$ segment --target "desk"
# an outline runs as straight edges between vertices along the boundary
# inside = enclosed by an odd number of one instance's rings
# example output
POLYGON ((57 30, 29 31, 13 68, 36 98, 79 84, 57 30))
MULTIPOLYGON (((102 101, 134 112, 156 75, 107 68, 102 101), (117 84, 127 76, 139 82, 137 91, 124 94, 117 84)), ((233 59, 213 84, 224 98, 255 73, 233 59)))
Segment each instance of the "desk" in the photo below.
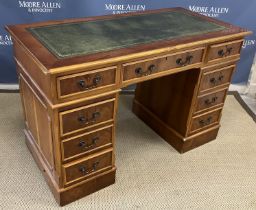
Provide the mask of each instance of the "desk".
POLYGON ((14 45, 14 57, 17 64, 21 95, 24 114, 26 143, 59 204, 64 205, 107 186, 115 182, 115 127, 118 102, 118 94, 122 88, 132 84, 137 84, 133 107, 133 112, 161 136, 181 154, 216 138, 220 126, 219 122, 226 95, 233 71, 239 58, 244 36, 251 34, 247 30, 191 12, 181 8, 174 8, 110 16, 95 17, 10 26, 6 27, 13 39, 14 45))

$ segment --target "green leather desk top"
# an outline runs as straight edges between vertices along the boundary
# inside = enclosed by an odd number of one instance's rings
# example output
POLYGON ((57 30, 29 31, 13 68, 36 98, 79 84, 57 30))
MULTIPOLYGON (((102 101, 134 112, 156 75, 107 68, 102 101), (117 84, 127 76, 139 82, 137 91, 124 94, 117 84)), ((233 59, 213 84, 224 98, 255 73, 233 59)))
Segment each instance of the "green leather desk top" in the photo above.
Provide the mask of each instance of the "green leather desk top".
POLYGON ((66 58, 85 55, 128 47, 141 44, 144 44, 161 40, 168 40, 187 36, 203 34, 210 32, 219 31, 225 29, 225 27, 205 20, 199 17, 193 16, 180 11, 170 11, 168 12, 154 13, 137 15, 133 16, 121 17, 109 20, 96 20, 92 21, 68 23, 30 28, 26 29, 35 37, 49 50, 58 58, 66 58))

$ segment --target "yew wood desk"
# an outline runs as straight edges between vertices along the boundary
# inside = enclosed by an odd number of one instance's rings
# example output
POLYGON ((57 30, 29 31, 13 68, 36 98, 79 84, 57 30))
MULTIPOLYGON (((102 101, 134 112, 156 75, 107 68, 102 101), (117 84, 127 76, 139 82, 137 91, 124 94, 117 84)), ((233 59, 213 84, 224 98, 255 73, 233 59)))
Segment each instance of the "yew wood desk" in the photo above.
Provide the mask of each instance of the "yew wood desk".
POLYGON ((219 122, 228 87, 239 56, 243 38, 251 32, 235 26, 200 15, 181 8, 174 8, 119 15, 96 17, 10 26, 6 27, 12 36, 14 44, 14 55, 17 65, 25 122, 25 133, 27 145, 43 173, 56 199, 61 206, 66 204, 114 183, 115 179, 115 117, 117 110, 118 94, 122 88, 132 84, 137 84, 133 107, 133 112, 177 150, 182 153, 215 139, 220 127, 219 122))

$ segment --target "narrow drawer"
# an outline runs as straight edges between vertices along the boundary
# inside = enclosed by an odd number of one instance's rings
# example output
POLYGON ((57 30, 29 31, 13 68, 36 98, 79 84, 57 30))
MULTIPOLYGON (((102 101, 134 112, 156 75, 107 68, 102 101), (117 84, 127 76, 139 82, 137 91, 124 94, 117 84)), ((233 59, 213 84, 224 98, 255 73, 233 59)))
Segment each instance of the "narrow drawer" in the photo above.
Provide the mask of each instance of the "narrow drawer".
POLYGON ((202 76, 199 90, 202 91, 203 91, 220 86, 225 84, 229 84, 232 76, 233 71, 235 67, 235 65, 231 65, 231 66, 226 67, 209 72, 204 72, 202 76))
POLYGON ((89 133, 88 133, 68 139, 62 141, 62 156, 64 161, 71 159, 69 158, 78 157, 84 155, 90 152, 94 152, 98 150, 99 149, 112 145, 112 138, 113 134, 112 129, 113 131, 113 126, 108 126, 89 133))
POLYGON ((108 150, 93 156, 78 161, 63 165, 63 168, 65 180, 65 184, 68 184, 75 181, 88 178, 101 172, 105 169, 110 169, 112 166, 112 150, 108 150))
POLYGON ((123 67, 123 81, 131 80, 131 79, 144 77, 150 75, 160 72, 176 68, 178 68, 186 66, 193 64, 202 62, 202 60, 204 48, 197 48, 197 49, 186 51, 181 53, 165 55, 166 56, 157 57, 150 59, 142 60, 124 64, 123 67))
POLYGON ((113 120, 114 114, 114 105, 115 99, 111 99, 105 101, 77 108, 62 112, 61 111, 59 115, 60 121, 60 131, 62 136, 79 131, 83 130, 89 127, 92 127, 98 125, 103 122, 110 121, 108 120, 113 120))
POLYGON ((221 112, 221 108, 210 112, 200 115, 193 117, 192 120, 191 124, 190 133, 202 129, 207 128, 219 122, 221 112))
POLYGON ((217 59, 221 59, 229 56, 236 55, 240 54, 240 50, 243 42, 243 40, 237 40, 235 41, 229 42, 212 45, 210 47, 208 57, 208 61, 216 60, 217 59))
POLYGON ((207 109, 208 109, 217 105, 225 103, 224 102, 224 100, 226 95, 227 89, 223 90, 209 94, 200 96, 198 97, 195 108, 195 112, 201 111, 207 109))
POLYGON ((67 97, 73 95, 96 90, 113 85, 115 85, 116 81, 116 67, 107 67, 109 68, 99 69, 92 71, 75 74, 59 77, 57 79, 57 85, 58 97, 61 98, 67 97))

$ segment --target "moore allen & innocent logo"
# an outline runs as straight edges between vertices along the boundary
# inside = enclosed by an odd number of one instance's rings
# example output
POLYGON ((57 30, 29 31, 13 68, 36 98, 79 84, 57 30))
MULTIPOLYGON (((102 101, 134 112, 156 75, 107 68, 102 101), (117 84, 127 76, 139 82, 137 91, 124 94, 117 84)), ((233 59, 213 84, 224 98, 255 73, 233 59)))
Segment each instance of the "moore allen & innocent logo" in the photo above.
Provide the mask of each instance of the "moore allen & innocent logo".
POLYGON ((6 35, 0 35, 0 45, 5 45, 6 46, 14 44, 13 43, 10 35, 4 34, 6 35))
POLYGON ((218 17, 222 14, 227 14, 229 12, 229 8, 225 7, 208 7, 200 6, 190 5, 189 8, 191 11, 199 13, 206 16, 213 17, 217 18, 218 17))
POLYGON ((105 4, 105 10, 112 11, 112 14, 119 14, 131 12, 141 11, 145 11, 146 9, 146 5, 142 4, 105 4))
POLYGON ((43 2, 37 1, 18 1, 20 9, 21 8, 26 8, 28 12, 33 13, 52 13, 55 9, 59 9, 61 8, 61 4, 60 2, 50 1, 41 1, 43 2))

